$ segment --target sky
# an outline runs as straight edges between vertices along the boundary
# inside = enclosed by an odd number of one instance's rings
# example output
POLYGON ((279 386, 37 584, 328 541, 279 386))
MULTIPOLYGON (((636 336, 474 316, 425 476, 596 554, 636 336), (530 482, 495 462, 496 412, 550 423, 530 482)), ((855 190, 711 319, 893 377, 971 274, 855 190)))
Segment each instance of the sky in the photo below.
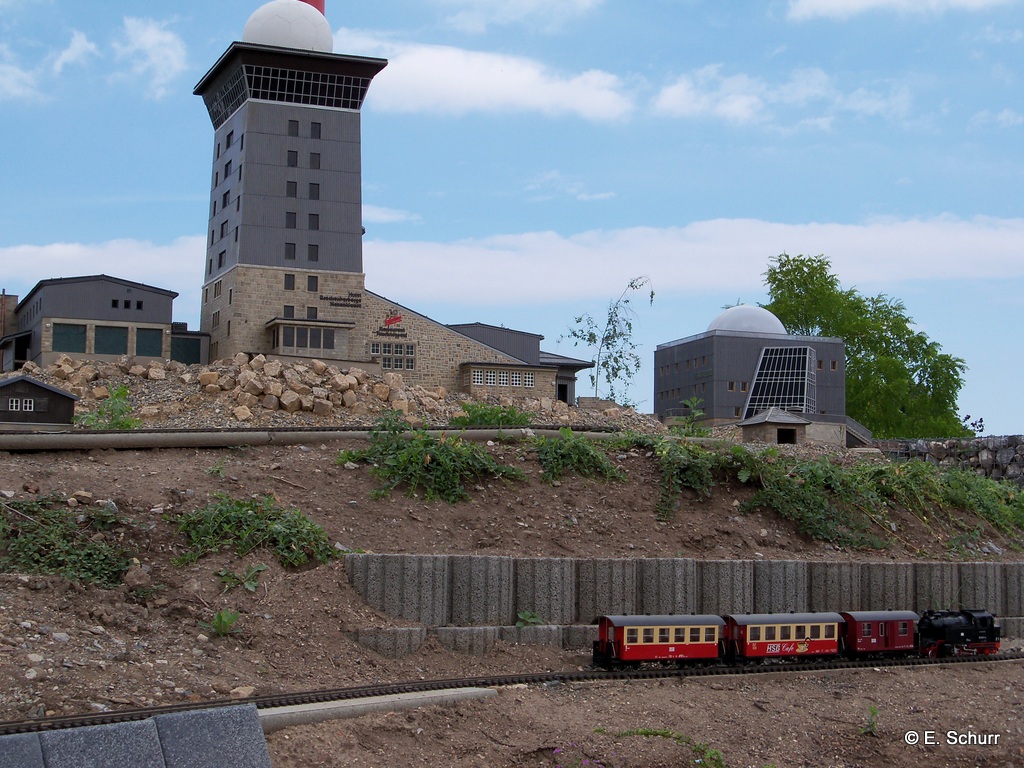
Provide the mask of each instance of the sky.
MULTIPOLYGON (((984 418, 986 434, 1024 434, 1024 353, 1020 328, 1024 303, 1024 0, 408 0, 372 4, 326 0, 337 53, 385 57, 390 63, 373 82, 362 111, 364 266, 367 288, 444 323, 481 322, 540 333, 544 350, 589 359, 566 335, 582 312, 600 320, 633 277, 648 277, 656 296, 634 296, 634 340, 643 364, 628 392, 643 412, 653 409, 653 356, 656 345, 700 333, 729 304, 767 302, 763 272, 778 253, 825 255, 844 287, 900 298, 918 328, 969 368, 959 402, 961 415, 984 418)), ((260 0, 89 0, 0 0, 0 288, 23 296, 41 279, 102 273, 176 290, 175 319, 198 328, 214 135, 205 107, 191 90, 243 28, 260 0)), ((593 394, 584 372, 577 394, 593 394)))

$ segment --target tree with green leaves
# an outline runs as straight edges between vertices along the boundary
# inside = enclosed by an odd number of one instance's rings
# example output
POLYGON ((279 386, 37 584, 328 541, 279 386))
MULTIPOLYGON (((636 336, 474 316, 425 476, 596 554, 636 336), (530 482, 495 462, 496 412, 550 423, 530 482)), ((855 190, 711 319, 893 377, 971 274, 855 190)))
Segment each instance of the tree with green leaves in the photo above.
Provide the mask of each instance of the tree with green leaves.
MULTIPOLYGON (((594 367, 590 374, 591 383, 594 387, 594 397, 598 398, 601 382, 606 385, 605 397, 624 405, 634 405, 627 397, 629 384, 641 367, 641 359, 636 352, 637 346, 633 339, 633 322, 637 315, 631 304, 632 295, 644 288, 650 288, 651 282, 649 277, 641 276, 630 280, 621 295, 609 303, 603 327, 588 312, 575 317, 575 324, 567 334, 575 346, 582 345, 594 351, 594 367)), ((653 304, 655 292, 651 289, 649 295, 649 303, 653 304)))
POLYGON ((967 368, 963 359, 942 353, 940 345, 912 327, 913 323, 902 301, 883 294, 865 297, 856 290, 843 288, 825 256, 782 255, 772 259, 764 276, 770 300, 764 307, 774 313, 792 334, 843 338, 846 350, 846 413, 873 431, 880 438, 960 437, 972 434, 957 414, 957 400, 967 368))

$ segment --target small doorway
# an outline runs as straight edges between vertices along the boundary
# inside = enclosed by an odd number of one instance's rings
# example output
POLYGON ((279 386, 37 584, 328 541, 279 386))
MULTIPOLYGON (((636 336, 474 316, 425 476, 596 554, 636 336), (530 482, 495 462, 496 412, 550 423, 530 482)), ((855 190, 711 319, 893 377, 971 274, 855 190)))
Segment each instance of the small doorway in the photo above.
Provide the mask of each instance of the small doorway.
POLYGON ((790 428, 777 428, 777 444, 784 444, 795 445, 797 442, 797 438, 796 429, 790 428))
POLYGON ((567 384, 563 383, 557 383, 556 387, 557 395, 557 400, 568 403, 569 393, 569 388, 567 384))

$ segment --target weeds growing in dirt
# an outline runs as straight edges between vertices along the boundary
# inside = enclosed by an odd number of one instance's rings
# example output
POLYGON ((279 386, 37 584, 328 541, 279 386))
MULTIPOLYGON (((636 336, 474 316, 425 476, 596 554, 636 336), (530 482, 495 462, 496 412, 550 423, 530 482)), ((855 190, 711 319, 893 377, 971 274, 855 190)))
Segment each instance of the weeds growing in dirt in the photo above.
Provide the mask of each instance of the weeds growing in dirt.
POLYGON ((227 592, 234 588, 241 586, 247 591, 254 592, 258 589, 259 574, 263 571, 267 570, 267 565, 261 563, 256 565, 249 565, 242 574, 237 574, 224 567, 216 573, 224 586, 223 592, 227 592))
POLYGON ((559 479, 569 472, 588 478, 598 477, 603 479, 624 480, 626 475, 610 460, 602 447, 598 447, 595 443, 584 436, 575 434, 569 428, 561 428, 558 437, 543 437, 532 439, 531 444, 539 459, 542 469, 541 479, 549 483, 559 479))
POLYGON ((860 727, 860 733, 863 735, 878 736, 878 724, 877 720, 879 709, 874 705, 870 705, 868 709, 868 715, 864 726, 860 727))
POLYGON ((219 637, 223 637, 241 631, 235 625, 239 618, 239 612, 227 609, 223 609, 214 614, 210 622, 198 622, 201 627, 210 631, 219 637))
POLYGON ((299 510, 280 508, 270 496, 261 499, 237 500, 218 492, 210 504, 176 518, 179 532, 186 534, 188 550, 173 560, 177 566, 195 562, 203 556, 231 547, 240 558, 259 548, 274 550, 281 564, 287 567, 298 567, 312 560, 323 564, 337 555, 324 530, 299 510))
POLYGON ((34 500, 0 502, 0 570, 13 572, 58 575, 75 582, 90 583, 106 588, 114 588, 120 584, 129 565, 127 553, 104 539, 101 532, 121 522, 113 505, 69 508, 62 497, 47 496, 34 500))
POLYGON ((535 612, 527 610, 522 610, 517 613, 517 621, 515 625, 516 627, 520 627, 544 625, 545 623, 544 619, 535 612))
POLYGON ((508 480, 520 480, 523 476, 519 469, 498 463, 481 447, 453 435, 435 436, 422 429, 413 429, 395 412, 382 418, 372 429, 368 449, 354 451, 341 451, 335 463, 364 462, 371 464, 371 472, 384 486, 371 493, 375 499, 385 497, 394 489, 404 487, 409 496, 421 491, 427 501, 439 499, 451 503, 470 498, 465 486, 468 481, 489 478, 508 480))
POLYGON ((128 400, 129 392, 128 387, 120 386, 111 391, 108 398, 100 402, 96 410, 89 413, 74 417, 74 423, 89 429, 100 430, 130 430, 138 427, 142 422, 130 416, 132 408, 128 400))
POLYGON ((687 735, 666 729, 637 728, 615 734, 620 738, 640 736, 641 737, 652 737, 668 739, 683 747, 687 747, 692 751, 694 763, 703 766, 710 766, 714 768, 727 768, 724 758, 721 752, 702 742, 697 741, 687 735))
POLYGON ((462 427, 477 426, 503 427, 512 426, 529 426, 532 422, 532 415, 528 413, 519 411, 513 407, 508 407, 475 402, 462 402, 462 408, 465 415, 456 416, 449 420, 449 425, 462 427))

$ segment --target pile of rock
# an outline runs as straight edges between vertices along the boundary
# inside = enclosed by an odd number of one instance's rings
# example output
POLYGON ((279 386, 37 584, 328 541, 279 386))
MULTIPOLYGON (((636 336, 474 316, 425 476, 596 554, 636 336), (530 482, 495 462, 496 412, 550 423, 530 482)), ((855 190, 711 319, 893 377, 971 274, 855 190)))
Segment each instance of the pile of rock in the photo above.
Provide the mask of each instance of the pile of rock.
MULTIPOLYGON (((406 383, 401 374, 389 371, 378 377, 356 367, 343 368, 317 360, 286 362, 242 354, 204 366, 155 361, 144 366, 124 357, 117 364, 77 360, 65 355, 44 369, 29 363, 22 371, 78 395, 80 412, 92 411, 118 387, 127 387, 134 415, 152 426, 172 428, 263 426, 370 426, 387 410, 398 411, 411 422, 443 427, 454 417, 465 413, 461 404, 473 400, 467 394, 447 392, 443 387, 430 388, 406 383)), ((616 428, 648 433, 664 431, 654 416, 637 414, 634 410, 611 405, 600 410, 580 410, 550 397, 513 398, 501 396, 488 399, 497 404, 533 414, 535 425, 616 428)))

